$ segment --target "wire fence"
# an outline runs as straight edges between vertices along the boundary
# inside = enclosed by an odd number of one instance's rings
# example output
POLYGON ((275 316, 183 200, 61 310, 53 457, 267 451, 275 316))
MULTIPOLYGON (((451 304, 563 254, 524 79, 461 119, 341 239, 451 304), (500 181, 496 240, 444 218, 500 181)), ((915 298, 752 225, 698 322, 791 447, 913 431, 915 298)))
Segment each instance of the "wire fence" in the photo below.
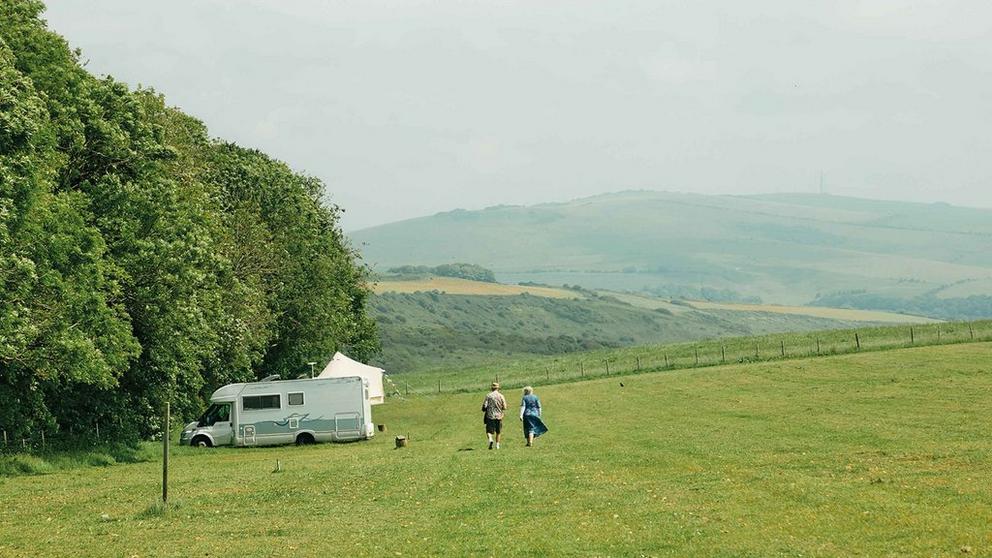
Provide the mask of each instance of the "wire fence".
POLYGON ((992 320, 968 322, 952 322, 776 334, 752 337, 714 339, 705 341, 598 351, 514 361, 482 367, 440 370, 392 375, 396 388, 390 395, 422 395, 486 390, 491 381, 498 381, 504 388, 517 388, 529 385, 544 385, 649 372, 707 367, 728 364, 741 364, 916 347, 992 341, 992 320))

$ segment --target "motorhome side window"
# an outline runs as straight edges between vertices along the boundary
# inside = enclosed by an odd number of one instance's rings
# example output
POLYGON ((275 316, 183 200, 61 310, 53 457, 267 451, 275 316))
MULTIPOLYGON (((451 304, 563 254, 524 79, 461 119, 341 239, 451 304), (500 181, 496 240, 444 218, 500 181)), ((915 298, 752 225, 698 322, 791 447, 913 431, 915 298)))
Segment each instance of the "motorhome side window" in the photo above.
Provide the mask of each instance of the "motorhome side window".
POLYGON ((291 406, 298 406, 304 404, 304 392, 293 392, 288 394, 288 404, 291 406))
POLYGON ((225 422, 230 420, 230 404, 217 404, 215 403, 208 408, 201 417, 197 426, 211 426, 218 422, 225 422))
POLYGON ((278 409, 281 408, 280 396, 278 393, 273 395, 243 396, 242 399, 242 409, 246 411, 253 410, 278 409))

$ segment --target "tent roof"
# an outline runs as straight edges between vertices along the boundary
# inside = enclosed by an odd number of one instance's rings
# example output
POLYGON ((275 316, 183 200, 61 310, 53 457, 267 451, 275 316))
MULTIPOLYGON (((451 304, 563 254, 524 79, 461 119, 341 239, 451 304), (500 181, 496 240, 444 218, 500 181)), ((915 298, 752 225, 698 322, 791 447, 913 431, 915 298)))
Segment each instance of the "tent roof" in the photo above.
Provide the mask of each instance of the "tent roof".
POLYGON ((376 404, 384 402, 383 376, 384 370, 380 368, 364 364, 354 360, 337 351, 324 370, 316 377, 323 378, 359 376, 367 380, 369 385, 369 399, 371 403, 376 404))

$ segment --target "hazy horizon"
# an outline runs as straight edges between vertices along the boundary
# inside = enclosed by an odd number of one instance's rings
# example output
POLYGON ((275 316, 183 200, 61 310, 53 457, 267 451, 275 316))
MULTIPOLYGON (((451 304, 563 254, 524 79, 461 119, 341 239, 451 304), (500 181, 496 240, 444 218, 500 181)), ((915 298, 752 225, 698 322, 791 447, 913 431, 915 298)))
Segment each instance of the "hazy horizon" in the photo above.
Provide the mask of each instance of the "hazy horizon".
POLYGON ((358 228, 348 229, 344 232, 357 232, 383 225, 405 221, 426 218, 454 211, 478 211, 498 207, 531 207, 543 205, 566 205, 573 202, 604 196, 620 195, 627 193, 647 192, 661 194, 719 196, 754 197, 768 195, 782 195, 797 194, 820 195, 841 198, 926 205, 935 204, 945 204, 950 206, 971 209, 992 211, 992 206, 955 204, 938 199, 931 201, 905 200, 878 197, 874 198, 850 195, 834 194, 827 191, 821 192, 801 191, 750 192, 718 193, 681 191, 676 189, 665 190, 646 188, 630 188, 630 189, 606 191, 561 199, 529 203, 502 203, 473 207, 452 207, 435 211, 425 214, 412 216, 358 228))
POLYGON ((261 150, 325 181, 332 201, 347 209, 341 225, 348 231, 458 208, 477 209, 500 204, 529 205, 634 189, 710 194, 818 192, 821 172, 827 194, 992 208, 992 139, 985 125, 992 117, 992 5, 980 2, 852 0, 811 7, 781 0, 715 6, 669 2, 548 2, 544 3, 364 2, 185 0, 164 4, 109 1, 53 0, 45 15, 53 29, 81 50, 89 71, 160 90, 168 101, 204 121, 215 136, 261 150))

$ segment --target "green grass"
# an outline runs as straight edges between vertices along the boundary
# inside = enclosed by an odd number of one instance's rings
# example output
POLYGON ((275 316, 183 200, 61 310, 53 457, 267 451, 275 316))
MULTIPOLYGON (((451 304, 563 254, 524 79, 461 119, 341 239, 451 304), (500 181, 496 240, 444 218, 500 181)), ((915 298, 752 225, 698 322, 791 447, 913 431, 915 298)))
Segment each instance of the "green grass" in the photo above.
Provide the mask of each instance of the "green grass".
POLYGON ((123 445, 98 447, 87 451, 71 450, 46 450, 32 449, 33 453, 16 453, 5 455, 0 454, 0 477, 8 477, 24 475, 40 475, 85 467, 107 467, 121 463, 133 463, 147 461, 157 458, 157 449, 160 445, 149 443, 142 443, 134 447, 123 445))
POLYGON ((161 466, 156 462, 78 469, 45 475, 0 478, 0 556, 496 556, 929 556, 988 555, 992 549, 989 504, 992 499, 992 440, 989 436, 992 343, 972 343, 650 373, 615 378, 537 387, 551 431, 533 448, 524 448, 515 418, 508 421, 504 450, 485 451, 479 409, 483 392, 412 397, 375 408, 375 419, 390 429, 370 442, 306 447, 196 450, 174 447, 170 493, 181 506, 157 507, 161 466), (411 446, 394 450, 392 435, 408 434, 411 446), (278 459, 284 471, 271 473, 278 459))

